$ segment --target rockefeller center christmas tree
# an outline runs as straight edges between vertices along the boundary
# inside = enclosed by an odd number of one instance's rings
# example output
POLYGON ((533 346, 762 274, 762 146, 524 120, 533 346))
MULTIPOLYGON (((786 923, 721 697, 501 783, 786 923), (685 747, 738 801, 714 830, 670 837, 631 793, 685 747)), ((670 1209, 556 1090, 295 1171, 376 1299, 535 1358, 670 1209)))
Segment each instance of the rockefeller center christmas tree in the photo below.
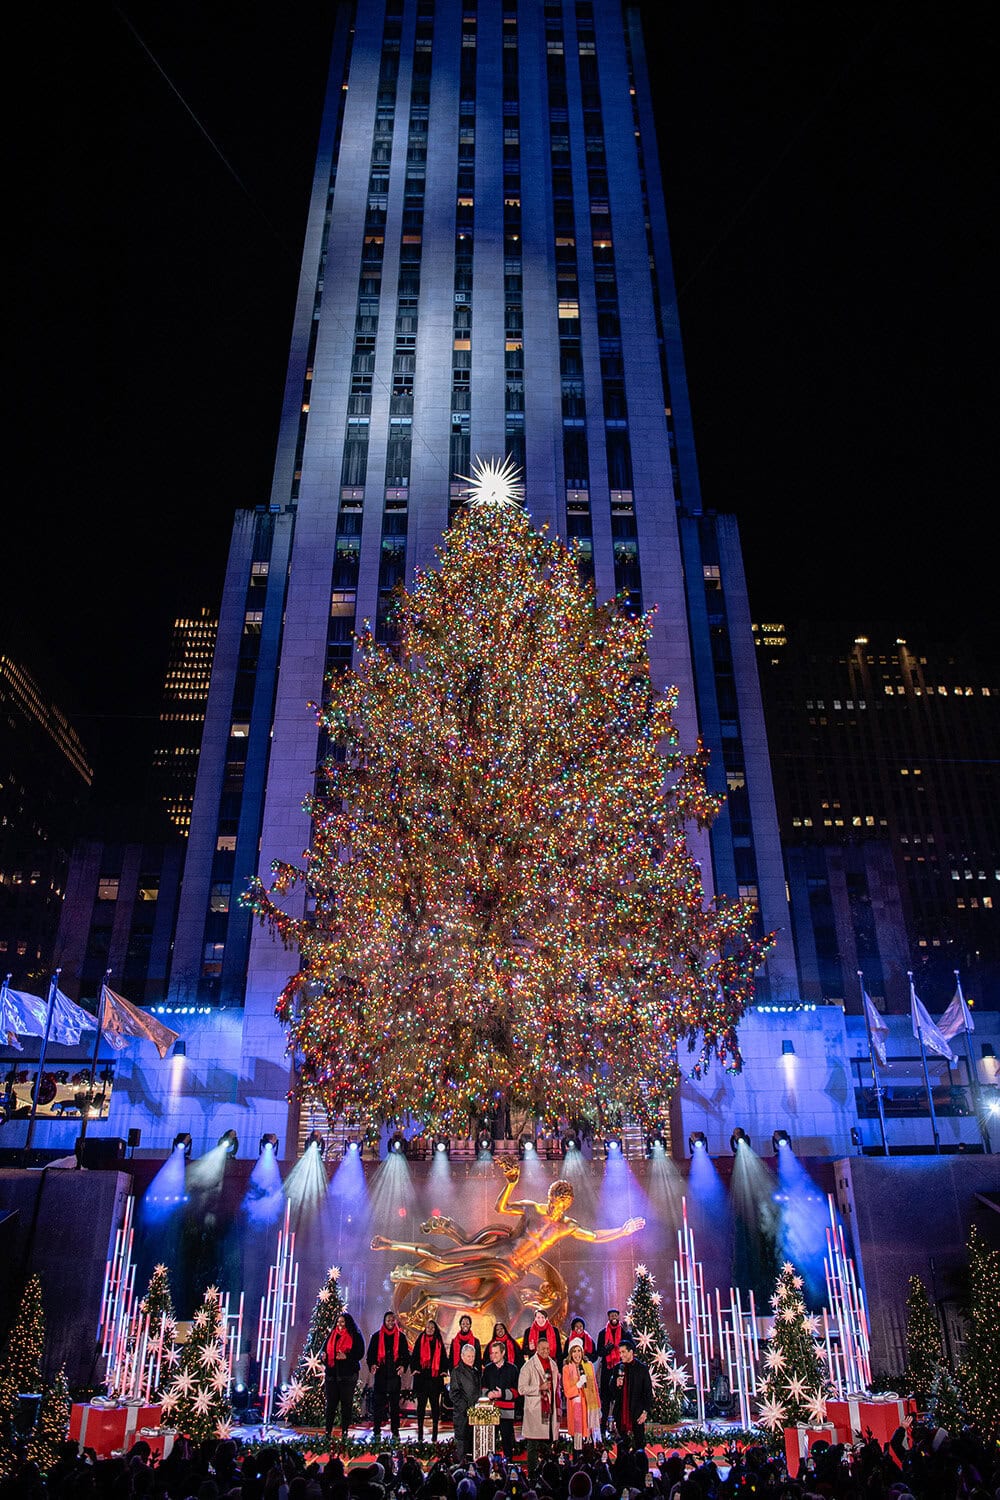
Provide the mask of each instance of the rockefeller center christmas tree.
POLYGON ((940 1326, 936 1311, 932 1308, 925 1283, 919 1276, 911 1275, 906 1304, 906 1344, 907 1356, 906 1375, 909 1389, 923 1408, 927 1403, 937 1375, 944 1361, 940 1326))
POLYGON ((627 1302, 626 1320, 632 1331, 639 1356, 648 1364, 653 1388, 653 1401, 649 1416, 652 1423, 668 1425, 678 1422, 682 1414, 684 1389, 688 1383, 686 1370, 678 1364, 660 1314, 662 1297, 655 1287, 655 1277, 640 1263, 636 1268, 634 1285, 627 1302))
POLYGON ((218 1290, 214 1286, 206 1289, 202 1303, 195 1315, 189 1339, 182 1349, 176 1364, 170 1359, 170 1375, 164 1374, 162 1402, 164 1421, 197 1442, 212 1438, 229 1436, 231 1410, 228 1395, 229 1379, 225 1343, 226 1333, 218 1290))
POLYGON ((815 1314, 808 1314, 803 1296, 803 1280, 790 1261, 782 1266, 771 1302, 773 1331, 763 1357, 763 1375, 758 1388, 760 1421, 763 1426, 776 1429, 803 1423, 814 1425, 823 1421, 828 1383, 817 1335, 820 1322, 815 1314))
POLYGON ((994 1442, 1000 1440, 1000 1315, 1000 1250, 990 1249, 974 1224, 968 1241, 970 1298, 968 1312, 968 1334, 964 1347, 958 1382, 969 1420, 985 1441, 994 1442))
POLYGON ((295 1427, 322 1427, 325 1420, 325 1349, 337 1319, 344 1308, 340 1290, 340 1268, 335 1266, 328 1271, 326 1280, 317 1297, 304 1346, 288 1389, 284 1394, 279 1408, 282 1420, 295 1427))
POLYGON ((40 1279, 33 1274, 26 1283, 19 1308, 0 1362, 0 1474, 14 1473, 16 1462, 13 1441, 13 1423, 19 1394, 37 1394, 42 1391, 41 1366, 45 1336, 45 1326, 40 1279))
POLYGON ((255 884, 246 898, 299 959, 276 1007, 303 1062, 302 1083, 322 1096, 329 1113, 375 1120, 411 1113, 432 1130, 460 1129, 498 1095, 549 1120, 578 1115, 581 1098, 592 1099, 598 1117, 660 1120, 678 1079, 677 1038, 700 1038, 702 1064, 712 1055, 739 1067, 736 1032, 767 945, 753 938, 754 912, 745 902, 707 903, 687 831, 710 824, 719 804, 705 789, 701 748, 682 750, 673 720, 676 692, 649 680, 650 617, 635 619, 617 601, 601 606, 580 574, 577 554, 532 528, 511 473, 481 466, 469 500, 439 549, 439 565, 397 596, 391 645, 362 635, 356 669, 332 679, 319 719, 331 752, 309 804, 314 836, 301 865, 275 864, 272 889, 255 884))

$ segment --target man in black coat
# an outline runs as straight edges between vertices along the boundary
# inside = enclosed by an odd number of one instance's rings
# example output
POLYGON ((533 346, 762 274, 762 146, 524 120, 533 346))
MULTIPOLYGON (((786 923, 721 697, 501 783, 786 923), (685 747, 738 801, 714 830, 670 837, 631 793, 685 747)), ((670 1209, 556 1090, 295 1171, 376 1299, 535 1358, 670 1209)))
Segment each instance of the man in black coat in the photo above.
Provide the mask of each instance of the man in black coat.
POLYGON ((623 1448, 639 1451, 645 1450, 645 1425, 652 1407, 653 1395, 651 1378, 647 1366, 636 1358, 631 1340, 623 1339, 620 1346, 620 1361, 614 1378, 613 1414, 620 1452, 623 1448))
POLYGON ((623 1339, 629 1336, 627 1327, 621 1321, 619 1308, 609 1308, 607 1314, 607 1322, 598 1337, 594 1359, 600 1361, 601 1426, 606 1438, 611 1434, 611 1416, 615 1387, 615 1382, 620 1360, 620 1348, 623 1339))
POLYGON ((468 1343, 462 1345, 458 1366, 450 1374, 450 1393, 453 1415, 456 1456, 459 1462, 465 1462, 472 1457, 472 1435, 468 1420, 468 1411, 479 1401, 482 1388, 480 1375, 475 1365, 475 1353, 472 1345, 468 1343))
POLYGON ((372 1335, 367 1352, 367 1364, 373 1375, 373 1442, 378 1443, 382 1423, 388 1410, 391 1431, 394 1438, 398 1438, 400 1423, 400 1400, 402 1377, 410 1358, 410 1349, 393 1312, 386 1312, 379 1330, 372 1335))

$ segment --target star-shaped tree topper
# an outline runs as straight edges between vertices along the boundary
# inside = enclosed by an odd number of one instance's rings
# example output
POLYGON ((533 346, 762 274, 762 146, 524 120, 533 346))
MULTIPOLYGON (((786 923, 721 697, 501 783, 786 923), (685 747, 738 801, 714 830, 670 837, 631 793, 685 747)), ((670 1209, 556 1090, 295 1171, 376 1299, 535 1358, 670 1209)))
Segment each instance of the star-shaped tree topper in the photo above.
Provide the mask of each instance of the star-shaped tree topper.
POLYGON ((465 479, 470 487, 463 492, 470 509, 521 509, 524 496, 524 488, 519 469, 509 455, 501 459, 482 460, 477 456, 473 463, 473 476, 458 475, 458 479, 465 479))

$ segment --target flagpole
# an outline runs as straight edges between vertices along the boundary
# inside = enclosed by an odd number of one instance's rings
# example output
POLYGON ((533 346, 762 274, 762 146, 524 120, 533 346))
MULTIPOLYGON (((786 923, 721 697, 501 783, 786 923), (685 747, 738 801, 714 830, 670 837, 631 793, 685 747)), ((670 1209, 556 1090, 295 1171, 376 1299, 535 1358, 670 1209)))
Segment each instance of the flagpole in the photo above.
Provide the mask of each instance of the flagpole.
MULTIPOLYGON (((986 1116, 982 1106, 982 1099, 977 1066, 974 1057, 971 1036, 968 1026, 963 1026, 964 1031, 969 1069, 969 1082, 974 1108, 982 1136, 985 1154, 992 1154, 992 1146, 986 1116)), ((965 1003, 961 988, 960 971, 954 970, 957 991, 964 1007, 965 1003)))
POLYGON ((884 1112, 883 1093, 876 1067, 876 1058, 873 1037, 866 999, 863 972, 858 969, 857 974, 861 990, 862 1006, 862 1011, 865 1021, 869 1050, 869 1054, 883 1146, 884 1155, 889 1156, 886 1126, 884 1112))
MULTIPOLYGON (((917 1023, 916 1028, 917 1036, 920 1046, 920 1052, 934 1140, 935 1152, 941 1154, 940 1140, 927 1062, 926 1051, 921 1025, 917 1023)), ((915 995, 912 971, 908 971, 911 997, 911 1017, 916 1020, 914 1003, 915 995)))
POLYGON ((37 1068, 36 1082, 34 1087, 25 1145, 25 1151, 29 1150, 33 1141, 39 1098, 42 1082, 43 1070, 55 1006, 55 998, 61 973, 61 966, 53 972, 50 982, 45 1030, 42 1038, 37 1068))
POLYGON ((111 976, 112 971, 109 967, 105 973, 97 1001, 96 1026, 96 1037, 91 1061, 87 1101, 82 1112, 81 1128, 79 1137, 81 1141, 85 1139, 95 1087, 96 1069, 98 1064, 100 1044, 103 1036, 101 1023, 103 1008, 104 989, 111 976))

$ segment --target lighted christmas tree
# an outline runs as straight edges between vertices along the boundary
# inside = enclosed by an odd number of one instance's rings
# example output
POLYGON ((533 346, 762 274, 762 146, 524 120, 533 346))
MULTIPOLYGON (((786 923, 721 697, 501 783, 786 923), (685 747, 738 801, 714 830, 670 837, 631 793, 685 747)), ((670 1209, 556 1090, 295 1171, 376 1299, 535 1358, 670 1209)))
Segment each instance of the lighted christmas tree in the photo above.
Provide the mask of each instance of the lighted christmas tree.
POLYGON ((926 1405, 936 1377, 944 1361, 940 1326, 936 1311, 932 1308, 926 1286, 919 1276, 910 1276, 906 1307, 906 1345, 907 1357, 906 1376, 909 1389, 922 1407, 926 1405))
POLYGON ((298 1427, 322 1427, 325 1420, 325 1349, 337 1319, 344 1308, 340 1288, 340 1267, 332 1266, 319 1292, 313 1310, 305 1343, 297 1363, 293 1377, 279 1404, 279 1416, 290 1425, 298 1427))
POLYGON ((231 1408, 228 1396, 229 1377, 226 1354, 226 1332, 218 1289, 213 1286, 206 1289, 202 1303, 195 1315, 190 1336, 176 1360, 168 1360, 170 1375, 164 1376, 162 1401, 164 1421, 197 1442, 214 1437, 226 1438, 230 1431, 231 1408))
POLYGON ((678 1080, 677 1038, 700 1038, 699 1067, 713 1054, 739 1067, 736 1032, 766 946, 752 937, 754 913, 747 903, 707 904, 687 832, 710 823, 720 804, 705 789, 701 748, 682 751, 673 719, 677 693, 649 680, 651 617, 635 619, 620 604, 597 605, 574 552, 533 530, 509 477, 482 467, 465 508, 439 549, 439 566, 397 597, 391 646, 362 635, 356 670, 333 678, 319 719, 332 752, 309 808, 314 835, 301 867, 276 863, 271 890, 256 883, 246 899, 298 955, 299 966, 276 1007, 303 1062, 302 1083, 322 1095, 329 1113, 374 1120, 412 1113, 430 1129, 460 1129, 498 1094, 548 1120, 579 1114, 580 1098, 592 1099, 599 1116, 660 1120, 678 1080))
POLYGON ((13 1473, 17 1464, 13 1425, 18 1396, 42 1391, 41 1366, 45 1336, 45 1325, 40 1279, 33 1274, 26 1283, 0 1364, 0 1475, 13 1473))
POLYGON ((928 1415, 935 1425, 944 1428, 951 1434, 957 1434, 966 1422, 966 1411, 961 1392, 955 1379, 946 1365, 940 1364, 935 1372, 926 1404, 928 1415))
POLYGON ((968 1332, 959 1373, 959 1385, 969 1420, 983 1438, 991 1443, 1000 1439, 1000 1297, 1000 1250, 991 1249, 973 1224, 968 1242, 969 1264, 969 1287, 968 1332))
POLYGON ((634 1285, 627 1302, 626 1319, 632 1330, 638 1354, 649 1366, 653 1390, 653 1400, 649 1418, 654 1423, 666 1425, 678 1422, 682 1416, 684 1391, 689 1382, 686 1369, 678 1364, 661 1316, 662 1295, 656 1288, 654 1275, 642 1263, 636 1266, 634 1285))
POLYGON ((46 1387, 38 1421, 28 1445, 27 1456, 28 1460, 36 1463, 44 1474, 57 1462, 61 1445, 67 1438, 70 1416, 70 1394, 64 1366, 61 1366, 52 1387, 46 1387))
POLYGON ((773 1319, 773 1331, 764 1352, 762 1378, 758 1385, 759 1419, 762 1425, 773 1430, 798 1424, 816 1425, 824 1420, 825 1398, 829 1385, 818 1338, 819 1319, 807 1311, 803 1294, 804 1280, 791 1262, 785 1261, 780 1271, 775 1291, 770 1300, 773 1319))

